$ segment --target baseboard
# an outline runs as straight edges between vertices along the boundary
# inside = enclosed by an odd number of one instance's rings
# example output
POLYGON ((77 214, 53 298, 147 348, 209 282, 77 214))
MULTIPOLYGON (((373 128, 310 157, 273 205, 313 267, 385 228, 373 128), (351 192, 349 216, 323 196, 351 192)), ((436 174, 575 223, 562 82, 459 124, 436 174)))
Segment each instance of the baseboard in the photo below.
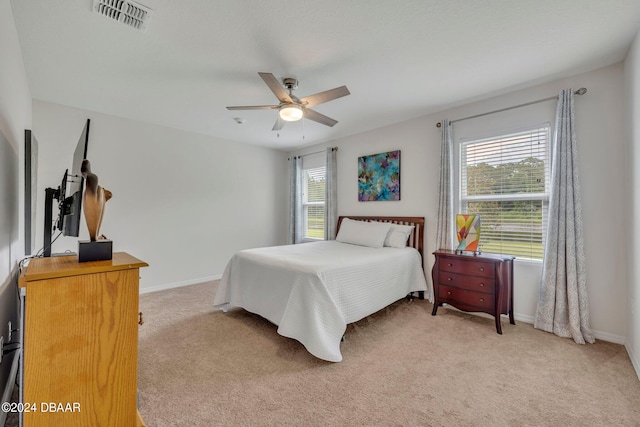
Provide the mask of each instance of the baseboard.
MULTIPOLYGON (((3 392, 2 399, 1 403, 7 402, 11 402, 13 392, 16 381, 19 365, 20 354, 21 350, 20 349, 15 352, 13 356, 13 360, 9 376, 3 392)), ((0 426, 3 426, 5 424, 7 413, 6 411, 0 411, 0 426)))
POLYGON ((629 342, 625 342, 625 347, 639 380, 640 380, 640 361, 634 353, 628 343, 629 342))
POLYGON ((176 282, 150 287, 145 287, 140 289, 140 294, 144 294, 182 287, 212 281, 221 279, 222 275, 217 275, 215 276, 211 276, 178 282, 176 282))
POLYGON ((595 338, 600 340, 609 342, 617 344, 624 345, 626 341, 626 337, 621 336, 605 332, 598 331, 594 330, 592 330, 593 335, 594 334, 595 338))
MULTIPOLYGON (((626 341, 625 337, 605 332, 594 330, 591 331, 596 339, 613 343, 617 344, 624 345, 626 341)), ((514 313, 514 318, 516 321, 520 321, 525 323, 534 324, 535 317, 531 316, 514 313)))
POLYGON ((533 316, 526 315, 515 313, 514 314, 514 320, 530 324, 533 324, 535 319, 534 318, 533 316))

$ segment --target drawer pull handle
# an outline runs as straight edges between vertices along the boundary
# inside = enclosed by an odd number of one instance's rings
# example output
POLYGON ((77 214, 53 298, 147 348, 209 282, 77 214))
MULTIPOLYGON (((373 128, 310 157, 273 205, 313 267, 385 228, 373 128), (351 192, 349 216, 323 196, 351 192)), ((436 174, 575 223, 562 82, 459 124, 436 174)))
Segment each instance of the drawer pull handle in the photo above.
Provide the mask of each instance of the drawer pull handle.
POLYGON ((448 267, 452 267, 453 264, 452 263, 448 263, 447 265, 448 267))
POLYGON ((484 302, 484 298, 480 298, 480 302, 484 302))
POLYGON ((483 269, 485 268, 481 267, 478 269, 482 272, 485 270, 483 269))
POLYGON ((484 287, 486 285, 484 283, 480 283, 479 285, 480 287, 484 287))
POLYGON ((449 292, 448 290, 447 295, 451 295, 452 294, 450 290, 449 292))
POLYGON ((447 279, 448 281, 452 281, 453 280, 452 277, 448 277, 447 279))

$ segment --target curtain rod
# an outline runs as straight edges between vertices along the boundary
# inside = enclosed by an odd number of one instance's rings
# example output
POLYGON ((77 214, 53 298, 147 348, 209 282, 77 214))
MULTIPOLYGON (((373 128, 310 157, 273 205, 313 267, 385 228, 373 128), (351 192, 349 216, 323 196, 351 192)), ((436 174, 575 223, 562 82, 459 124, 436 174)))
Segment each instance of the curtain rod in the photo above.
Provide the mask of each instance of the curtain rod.
MULTIPOLYGON (((303 154, 304 155, 295 156, 292 158, 303 157, 308 156, 316 154, 326 153, 326 149, 324 150, 323 150, 315 152, 303 154)), ((331 150, 334 151, 338 151, 338 147, 331 147, 331 150)))
MULTIPOLYGON (((556 99, 556 100, 560 97, 557 95, 555 96, 549 97, 517 105, 496 110, 462 118, 450 121, 450 124, 461 121, 475 118, 496 113, 518 108, 527 106, 556 99)), ((583 87, 573 92, 577 95, 582 95, 586 93, 587 89, 583 87)), ((435 125, 439 128, 442 126, 441 122, 439 122, 435 125)))

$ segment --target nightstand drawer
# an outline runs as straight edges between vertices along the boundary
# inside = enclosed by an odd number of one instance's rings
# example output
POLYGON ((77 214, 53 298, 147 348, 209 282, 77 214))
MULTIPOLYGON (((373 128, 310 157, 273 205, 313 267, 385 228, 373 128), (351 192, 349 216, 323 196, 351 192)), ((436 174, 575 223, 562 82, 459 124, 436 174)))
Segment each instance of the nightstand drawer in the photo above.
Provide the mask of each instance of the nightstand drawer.
POLYGON ((463 274, 493 278, 495 277, 494 267, 494 263, 487 262, 468 260, 463 261, 459 259, 449 258, 443 258, 439 264, 440 271, 444 271, 463 274))
POLYGON ((465 275, 444 271, 439 271, 439 284, 445 286, 451 286, 462 289, 484 293, 493 294, 495 290, 495 280, 492 278, 465 275))
POLYGON ((490 310, 494 308, 494 303, 495 301, 493 295, 465 290, 440 284, 438 288, 438 296, 441 302, 449 302, 455 306, 460 305, 460 309, 465 309, 469 311, 469 307, 477 307, 479 312, 480 311, 490 310))

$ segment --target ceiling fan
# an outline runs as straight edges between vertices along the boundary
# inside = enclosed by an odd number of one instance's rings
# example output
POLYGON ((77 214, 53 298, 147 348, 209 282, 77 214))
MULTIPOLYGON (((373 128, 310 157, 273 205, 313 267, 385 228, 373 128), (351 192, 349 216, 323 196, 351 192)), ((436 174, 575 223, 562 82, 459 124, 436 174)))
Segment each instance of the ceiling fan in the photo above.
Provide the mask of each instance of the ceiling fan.
POLYGON ((345 85, 302 98, 297 98, 292 92, 297 88, 298 84, 297 80, 293 78, 284 78, 282 84, 270 73, 258 72, 260 76, 275 95, 281 103, 277 105, 243 106, 231 106, 225 107, 229 110, 248 110, 275 109, 279 110, 278 119, 271 130, 280 130, 287 121, 295 121, 299 120, 303 117, 331 127, 339 122, 309 108, 351 94, 345 85))

